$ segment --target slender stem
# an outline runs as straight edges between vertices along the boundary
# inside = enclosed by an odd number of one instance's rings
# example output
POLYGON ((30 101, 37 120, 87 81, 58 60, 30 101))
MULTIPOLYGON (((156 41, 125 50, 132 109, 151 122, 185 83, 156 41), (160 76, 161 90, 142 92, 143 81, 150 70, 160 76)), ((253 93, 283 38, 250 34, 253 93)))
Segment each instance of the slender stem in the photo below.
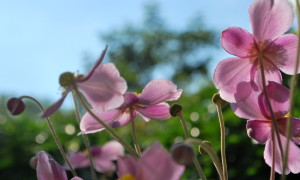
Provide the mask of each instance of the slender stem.
POLYGON ((220 103, 216 103, 217 111, 219 119, 220 128, 221 134, 221 156, 222 164, 223 174, 223 178, 226 180, 228 179, 227 168, 226 156, 225 147, 225 128, 223 116, 222 112, 222 108, 220 103))
POLYGON ((223 180, 223 176, 222 167, 221 163, 216 153, 211 147, 204 143, 203 142, 202 140, 193 138, 188 138, 185 142, 193 145, 197 145, 203 149, 211 158, 216 168, 221 180, 223 180))
POLYGON ((130 109, 130 116, 131 122, 132 132, 133 140, 136 151, 139 155, 141 155, 141 151, 137 138, 135 124, 133 117, 133 111, 131 107, 130 109))
MULTIPOLYGON (((63 158, 67 164, 70 169, 71 172, 74 177, 77 176, 76 172, 75 172, 70 163, 65 152, 64 151, 59 139, 50 121, 48 117, 45 117, 47 123, 54 139, 61 154, 63 158)), ((29 99, 36 103, 42 111, 44 114, 45 110, 39 101, 38 102, 35 98, 28 96, 23 96, 19 98, 22 99, 29 99)))
MULTIPOLYGON (((194 164, 198 173, 202 180, 206 180, 206 177, 204 173, 198 160, 197 159, 196 154, 194 154, 193 161, 194 164)), ((184 119, 181 111, 180 110, 177 114, 177 116, 179 116, 181 122, 185 135, 186 139, 190 138, 190 137, 187 126, 184 119)))
MULTIPOLYGON (((298 19, 298 35, 297 33, 298 39, 297 50, 295 67, 294 74, 290 83, 290 106, 289 111, 291 115, 293 114, 293 105, 295 100, 294 99, 298 77, 297 73, 298 73, 299 60, 300 56, 300 34, 300 9, 299 0, 296 0, 296 4, 298 19)), ((286 127, 286 137, 287 139, 285 148, 285 152, 283 160, 283 172, 284 172, 287 166, 288 157, 290 138, 291 140, 293 121, 292 122, 292 117, 293 116, 289 116, 287 122, 286 127)), ((282 180, 285 180, 285 173, 284 173, 282 175, 282 180)))
POLYGON ((272 122, 272 128, 274 128, 275 132, 278 142, 280 150, 280 154, 283 161, 283 149, 281 141, 279 134, 279 131, 276 119, 275 118, 274 112, 272 108, 268 94, 266 88, 266 82, 265 78, 264 69, 263 58, 261 53, 259 53, 258 56, 258 58, 260 66, 262 78, 263 92, 265 96, 268 107, 270 111, 272 122))
POLYGON ((275 178, 275 156, 276 158, 275 153, 276 153, 275 148, 276 147, 275 144, 276 143, 275 140, 274 129, 272 128, 271 136, 272 140, 272 162, 270 174, 270 180, 274 180, 275 178))
MULTIPOLYGON (((92 177, 93 180, 97 180, 97 176, 95 171, 94 162, 92 156, 91 150, 90 149, 90 145, 87 137, 84 133, 83 136, 83 140, 87 150, 88 154, 88 156, 90 164, 90 169, 92 177)), ((73 102, 74 102, 75 110, 76 119, 78 123, 79 125, 80 123, 80 121, 81 117, 80 119, 79 107, 75 92, 76 91, 72 90, 73 102)))
POLYGON ((136 152, 134 148, 133 148, 127 143, 119 136, 118 135, 113 129, 94 114, 90 109, 86 103, 83 97, 76 87, 75 85, 74 87, 73 87, 80 102, 87 112, 98 122, 108 131, 110 135, 118 141, 119 141, 119 143, 123 145, 125 149, 126 149, 134 156, 139 157, 139 156, 136 152))

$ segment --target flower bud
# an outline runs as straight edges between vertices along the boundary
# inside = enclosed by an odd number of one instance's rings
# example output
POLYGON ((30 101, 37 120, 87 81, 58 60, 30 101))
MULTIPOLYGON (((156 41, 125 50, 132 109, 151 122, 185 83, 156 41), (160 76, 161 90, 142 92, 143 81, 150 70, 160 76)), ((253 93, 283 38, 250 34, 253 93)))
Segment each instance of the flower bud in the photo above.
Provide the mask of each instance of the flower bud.
POLYGON ((182 111, 182 106, 179 104, 173 104, 170 108, 170 114, 174 117, 176 117, 178 113, 182 111))
POLYGON ((34 169, 36 169, 38 161, 38 158, 35 156, 34 156, 30 159, 29 163, 30 167, 34 169))
POLYGON ((193 147, 191 145, 182 143, 178 143, 174 145, 173 146, 171 149, 172 158, 179 164, 184 165, 188 165, 192 163, 195 155, 193 147))
POLYGON ((212 98, 212 100, 214 104, 218 104, 219 103, 221 105, 226 105, 224 104, 228 103, 221 98, 219 93, 215 93, 212 98))
POLYGON ((200 153, 200 154, 204 155, 208 155, 208 153, 201 147, 205 146, 211 147, 211 143, 208 141, 203 141, 203 145, 201 146, 200 145, 198 149, 200 153))
POLYGON ((20 114, 24 111, 25 107, 25 105, 23 101, 21 99, 17 98, 13 98, 9 99, 7 103, 7 107, 9 111, 12 115, 16 115, 20 114))
POLYGON ((63 87, 67 87, 72 84, 75 78, 73 73, 69 72, 64 72, 66 73, 61 74, 59 78, 59 84, 63 87))

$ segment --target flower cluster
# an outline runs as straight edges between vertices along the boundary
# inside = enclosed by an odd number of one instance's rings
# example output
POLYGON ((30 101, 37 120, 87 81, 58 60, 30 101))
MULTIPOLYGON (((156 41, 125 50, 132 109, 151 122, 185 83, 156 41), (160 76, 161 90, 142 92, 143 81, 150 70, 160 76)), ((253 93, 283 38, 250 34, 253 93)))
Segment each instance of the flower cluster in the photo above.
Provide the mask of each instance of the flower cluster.
POLYGON ((249 136, 262 144, 266 144, 264 155, 265 160, 268 165, 272 167, 272 162, 275 161, 275 171, 280 173, 300 173, 300 159, 299 157, 300 149, 295 145, 300 143, 299 139, 300 131, 300 119, 289 117, 290 100, 289 89, 281 85, 282 81, 280 70, 289 75, 300 72, 300 67, 295 67, 296 61, 297 43, 298 39, 296 35, 292 34, 284 34, 293 25, 293 12, 292 8, 287 0, 256 0, 250 5, 249 12, 250 22, 253 34, 239 27, 232 27, 224 30, 220 41, 223 48, 229 53, 238 57, 229 58, 222 60, 217 66, 214 73, 214 82, 222 98, 230 103, 233 110, 236 115, 242 118, 248 119, 247 124, 247 131, 249 136), (285 153, 285 146, 287 141, 289 141, 287 165, 285 172, 283 172, 283 162, 280 145, 285 153), (292 118, 292 139, 286 139, 287 122, 288 118, 292 118), (278 136, 272 136, 276 125, 278 128, 278 136))

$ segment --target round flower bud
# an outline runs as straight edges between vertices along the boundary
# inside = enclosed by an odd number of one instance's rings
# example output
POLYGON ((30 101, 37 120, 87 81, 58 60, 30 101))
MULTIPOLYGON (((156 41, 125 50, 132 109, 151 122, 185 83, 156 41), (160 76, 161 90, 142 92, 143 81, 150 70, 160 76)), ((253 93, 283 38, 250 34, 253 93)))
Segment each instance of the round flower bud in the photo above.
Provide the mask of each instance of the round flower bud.
MULTIPOLYGON (((200 146, 199 145, 199 150, 200 154, 204 155, 208 155, 208 153, 200 146)), ((211 147, 211 143, 208 141, 203 141, 203 143, 204 145, 202 146, 206 146, 211 147)))
POLYGON ((179 104, 173 104, 170 108, 170 114, 174 117, 176 117, 179 111, 180 113, 182 110, 182 106, 179 104))
POLYGON ((179 164, 184 165, 188 165, 192 163, 195 155, 193 147, 191 145, 182 143, 178 143, 174 145, 173 145, 171 149, 171 154, 173 159, 179 164))
POLYGON ((212 100, 214 104, 218 104, 218 103, 222 105, 226 105, 224 104, 228 103, 221 98, 219 93, 215 93, 212 98, 212 100))
POLYGON ((10 99, 9 99, 7 103, 7 107, 9 111, 12 115, 17 115, 23 112, 25 108, 25 104, 24 103, 21 99, 17 98, 12 98, 10 99))
POLYGON ((38 158, 35 156, 34 156, 30 159, 29 163, 30 167, 34 169, 36 169, 38 161, 38 158))
POLYGON ((59 83, 62 87, 66 87, 72 84, 75 78, 74 74, 70 72, 66 72, 62 74, 61 74, 59 78, 59 83))

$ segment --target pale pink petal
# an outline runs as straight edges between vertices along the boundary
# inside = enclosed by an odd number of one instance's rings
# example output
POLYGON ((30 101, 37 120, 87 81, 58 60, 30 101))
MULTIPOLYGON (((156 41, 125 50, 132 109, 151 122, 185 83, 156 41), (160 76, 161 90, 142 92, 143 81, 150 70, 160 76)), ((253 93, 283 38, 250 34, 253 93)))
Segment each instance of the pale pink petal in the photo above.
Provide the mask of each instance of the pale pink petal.
POLYGON ((249 82, 250 80, 250 72, 252 64, 249 59, 233 58, 228 58, 219 62, 214 72, 214 78, 213 76, 214 83, 217 89, 219 89, 220 96, 226 101, 231 102, 236 102, 234 95, 237 91, 237 85, 241 82, 249 82))
MULTIPOLYGON (((298 39, 296 35, 292 34, 286 34, 272 42, 267 48, 264 52, 264 56, 274 63, 279 69, 285 73, 290 75, 294 74, 296 58, 297 48, 298 39)), ((300 67, 298 67, 298 69, 297 73, 299 73, 300 71, 300 67)))
POLYGON ((138 112, 138 113, 142 115, 142 117, 146 117, 146 122, 148 119, 157 120, 163 120, 167 119, 171 117, 170 112, 170 108, 168 104, 166 103, 159 103, 161 104, 146 106, 147 107, 137 106, 136 109, 138 112))
POLYGON ((272 125, 270 120, 251 120, 247 121, 247 130, 248 136, 254 139, 258 142, 262 144, 265 144, 267 140, 269 140, 271 137, 271 131, 272 125))
MULTIPOLYGON (((265 65, 264 68, 264 72, 266 85, 268 85, 268 82, 271 81, 276 82, 280 84, 282 83, 282 77, 280 72, 278 68, 274 65, 270 63, 266 62, 266 59, 263 59, 265 65)), ((254 81, 254 82, 257 87, 256 91, 261 92, 263 91, 262 77, 261 72, 260 66, 256 66, 253 71, 253 75, 251 76, 255 76, 250 80, 254 81)))
POLYGON ((168 153, 164 149, 159 142, 155 142, 142 154, 141 159, 139 163, 141 172, 138 179, 151 180, 165 179, 166 180, 176 180, 180 179, 181 176, 184 171, 185 167, 176 163, 168 153))
POLYGON ((82 178, 75 176, 77 177, 74 177, 70 180, 84 180, 82 178))
MULTIPOLYGON (((298 144, 298 140, 297 138, 299 138, 300 134, 300 119, 292 117, 292 137, 296 137, 293 139, 297 142, 294 142, 298 144)), ((282 118, 277 120, 278 128, 279 126, 279 131, 283 134, 287 133, 286 132, 286 126, 288 118, 286 117, 287 118, 282 118)))
POLYGON ((78 81, 78 82, 82 82, 88 80, 94 73, 94 72, 101 63, 103 60, 108 47, 107 44, 104 50, 103 50, 99 58, 96 62, 93 67, 88 74, 79 80, 78 81))
POLYGON ((242 82, 237 85, 237 92, 235 93, 235 97, 236 103, 232 103, 230 104, 233 111, 238 117, 248 119, 265 119, 265 118, 261 112, 258 105, 258 97, 259 93, 253 90, 251 83, 247 82, 242 82))
POLYGON ((257 52, 254 39, 252 34, 251 34, 247 31, 241 28, 237 27, 231 27, 222 32, 222 36, 220 41, 223 48, 229 53, 236 56, 241 57, 249 57, 255 55, 257 52))
POLYGON ((117 163, 118 171, 117 173, 119 177, 121 177, 126 174, 130 174, 135 177, 137 174, 137 169, 139 168, 138 161, 131 156, 129 155, 125 156, 127 157, 119 157, 117 163))
POLYGON ((117 109, 125 109, 132 106, 136 103, 138 102, 138 98, 139 98, 137 94, 128 92, 124 94, 124 103, 117 109))
MULTIPOLYGON (((289 89, 275 82, 271 81, 269 81, 269 83, 266 88, 267 93, 270 101, 273 112, 275 116, 275 119, 281 118, 286 115, 289 111, 290 100, 289 99, 289 89)), ((261 93, 261 94, 258 99, 259 105, 260 108, 265 117, 269 119, 271 118, 271 112, 267 103, 267 101, 264 93, 261 93)))
POLYGON ((108 159, 113 160, 117 160, 117 159, 119 156, 123 156, 124 154, 124 148, 119 142, 115 141, 110 141, 108 142, 102 147, 102 151, 101 155, 108 158, 108 159))
POLYGON ((100 157, 93 157, 94 165, 94 166, 96 170, 96 171, 101 173, 115 171, 116 168, 114 163, 113 163, 111 159, 103 157, 99 158, 100 157))
MULTIPOLYGON (((82 131, 81 134, 85 134, 98 132, 104 130, 104 127, 87 112, 86 112, 82 118, 80 122, 80 130, 82 131)), ((91 110, 91 111, 104 122, 107 124, 111 124, 112 123, 121 116, 122 116, 122 112, 119 110, 114 110, 106 111, 103 113, 100 112, 94 109, 91 110)))
MULTIPOLYGON (((77 153, 70 154, 69 157, 69 161, 72 166, 75 170, 77 168, 81 168, 88 167, 90 165, 89 160, 87 154, 85 154, 81 152, 77 152, 77 153)), ((65 168, 69 170, 69 167, 68 166, 64 166, 67 167, 65 168)))
POLYGON ((40 152, 38 155, 38 160, 37 167, 36 172, 37 170, 37 176, 38 180, 67 180, 67 176, 63 168, 57 163, 53 160, 49 160, 48 155, 44 152, 40 152))
POLYGON ((140 95, 138 103, 146 105, 153 105, 166 101, 171 101, 176 100, 181 96, 182 92, 182 90, 181 89, 177 90, 177 85, 172 82, 168 80, 164 79, 155 79, 157 80, 153 80, 148 83, 140 95))
POLYGON ((97 109, 99 112, 103 112, 107 110, 119 107, 124 101, 123 95, 127 89, 127 84, 125 80, 121 77, 118 70, 113 63, 108 63, 106 64, 102 64, 98 66, 95 70, 93 74, 88 80, 81 82, 75 82, 78 88, 84 95, 93 108, 97 109))
POLYGON ((42 117, 44 118, 49 116, 59 109, 60 107, 64 101, 70 90, 68 88, 64 93, 63 91, 62 97, 55 103, 51 106, 43 113, 42 117))
MULTIPOLYGON (((285 174, 287 174, 290 172, 294 173, 296 174, 300 172, 300 158, 299 153, 300 155, 300 150, 298 146, 297 146, 291 141, 289 144, 289 151, 287 167, 285 174)), ((280 154, 280 150, 276 139, 275 150, 275 171, 279 173, 280 174, 282 174, 282 160, 280 154)), ((273 141, 270 139, 266 144, 264 155, 265 160, 268 165, 271 166, 272 162, 272 145, 273 141)), ((287 141, 286 137, 280 134, 281 143, 284 145, 285 145, 287 141)), ((285 146, 283 146, 284 148, 285 150, 285 146)))
POLYGON ((277 38, 286 32, 292 26, 294 17, 292 8, 288 1, 289 0, 256 0, 249 6, 249 15, 251 27, 255 38, 258 43, 263 43, 267 44, 273 40, 277 38))

